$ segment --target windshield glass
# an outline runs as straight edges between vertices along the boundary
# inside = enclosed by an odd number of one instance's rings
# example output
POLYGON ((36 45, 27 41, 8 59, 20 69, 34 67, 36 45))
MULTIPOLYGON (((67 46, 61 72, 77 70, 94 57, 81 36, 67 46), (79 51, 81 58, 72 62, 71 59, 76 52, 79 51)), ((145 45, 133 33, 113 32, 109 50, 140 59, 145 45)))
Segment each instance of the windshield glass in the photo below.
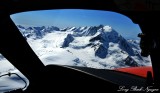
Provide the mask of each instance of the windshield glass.
POLYGON ((29 83, 28 79, 18 70, 1 54, 0 55, 0 93, 2 93, 15 90, 20 88, 24 89, 27 88, 27 87, 29 83))
POLYGON ((72 9, 63 9, 59 10, 52 10, 34 11, 19 13, 11 15, 12 19, 22 34, 34 51, 45 65, 52 64, 62 65, 75 66, 79 66, 92 68, 103 69, 114 69, 128 67, 151 66, 150 58, 142 57, 140 54, 139 39, 137 36, 141 31, 138 25, 133 23, 129 18, 125 16, 118 13, 107 11, 92 10, 72 9))

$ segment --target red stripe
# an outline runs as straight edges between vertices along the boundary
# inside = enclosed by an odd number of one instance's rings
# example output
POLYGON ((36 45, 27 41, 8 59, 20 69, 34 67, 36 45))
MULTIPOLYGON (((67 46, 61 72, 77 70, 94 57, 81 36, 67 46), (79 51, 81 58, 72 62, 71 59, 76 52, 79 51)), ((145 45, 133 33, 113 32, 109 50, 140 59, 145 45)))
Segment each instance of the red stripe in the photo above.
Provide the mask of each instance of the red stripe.
POLYGON ((147 72, 150 71, 152 72, 152 77, 153 75, 153 71, 151 66, 146 66, 148 67, 132 67, 122 68, 116 69, 114 70, 128 73, 136 75, 143 77, 146 77, 147 76, 147 72))

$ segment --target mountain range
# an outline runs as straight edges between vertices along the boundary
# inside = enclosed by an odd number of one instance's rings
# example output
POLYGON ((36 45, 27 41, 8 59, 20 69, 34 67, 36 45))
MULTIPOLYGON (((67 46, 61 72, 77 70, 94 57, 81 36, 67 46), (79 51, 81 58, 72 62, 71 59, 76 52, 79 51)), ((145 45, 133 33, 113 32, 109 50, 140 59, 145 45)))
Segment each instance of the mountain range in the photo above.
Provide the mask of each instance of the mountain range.
MULTIPOLYGON (((151 65, 151 62, 149 57, 142 57, 140 54, 141 50, 139 46, 139 40, 126 39, 116 31, 110 26, 106 25, 79 27, 67 27, 62 29, 58 27, 54 26, 50 26, 46 27, 47 26, 28 27, 20 25, 17 25, 17 27, 22 34, 25 39, 29 44, 33 50, 41 60, 42 61, 44 65, 53 64, 61 65, 78 66, 95 68, 100 69, 112 69, 128 67, 147 66, 151 65)), ((7 76, 1 77, 1 81, 0 86, 6 86, 0 88, 0 92, 9 91, 13 89, 21 88, 24 86, 24 82, 18 77, 13 75, 11 76, 7 76)), ((9 72, 14 73, 18 73, 29 85, 29 82, 27 78, 19 71, 6 59, 0 53, 0 76, 9 72)))
POLYGON ((150 65, 150 60, 149 58, 145 58, 140 55, 139 40, 136 40, 126 39, 122 36, 110 26, 106 25, 93 26, 79 27, 73 27, 59 28, 55 26, 51 26, 27 27, 21 25, 17 25, 18 28, 22 34, 38 56, 42 61, 45 65, 50 64, 66 65, 77 66, 81 66, 97 68, 106 69, 117 68, 126 67, 130 67, 150 65))
MULTIPOLYGON (((89 67, 101 69, 107 69, 127 67, 146 66, 151 65, 150 58, 148 57, 142 57, 140 54, 141 50, 139 46, 139 40, 136 40, 126 39, 116 31, 110 26, 106 25, 79 27, 72 27, 60 28, 55 26, 51 26, 45 27, 47 26, 28 27, 20 25, 17 25, 17 27, 34 51, 45 65, 52 64, 64 65, 77 66, 89 67)), ((4 57, 0 54, 0 62, 6 62, 4 57)))

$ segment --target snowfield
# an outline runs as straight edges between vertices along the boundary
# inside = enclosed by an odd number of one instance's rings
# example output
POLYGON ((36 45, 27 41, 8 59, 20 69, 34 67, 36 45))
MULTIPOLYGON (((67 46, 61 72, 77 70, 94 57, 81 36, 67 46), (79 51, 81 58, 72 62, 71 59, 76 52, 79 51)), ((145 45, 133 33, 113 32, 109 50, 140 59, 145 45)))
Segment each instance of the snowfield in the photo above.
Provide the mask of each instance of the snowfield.
POLYGON ((29 82, 25 76, 19 71, 10 63, 4 58, 2 59, 4 60, 0 60, 0 67, 1 65, 0 70, 0 93, 1 93, 13 90, 20 88, 25 88, 23 87, 27 88, 25 86, 28 86, 29 82), (11 74, 11 76, 7 75, 4 74, 8 74, 9 73, 14 73, 18 74, 21 78, 20 78, 16 75, 15 74, 11 74), (25 83, 23 80, 25 80, 27 84, 27 85, 25 83), (1 76, 4 75, 5 75, 6 76, 1 76))
MULTIPOLYGON (((87 27, 80 27, 78 28, 74 27, 70 27, 62 29, 59 28, 54 26, 48 27, 43 26, 41 27, 27 27, 19 25, 17 25, 20 31, 34 51, 38 56, 40 58, 44 65, 53 64, 63 65, 88 67, 100 69, 111 69, 128 67, 147 66, 151 66, 151 63, 149 57, 147 58, 141 57, 140 54, 139 41, 137 40, 127 40, 124 38, 116 31, 110 26, 103 26, 103 25, 87 27)), ((0 78, 0 92, 6 90, 18 88, 22 88, 24 86, 24 82, 22 80, 18 79, 18 77, 14 75, 10 77, 6 76, 0 78)), ((0 56, 0 64, 1 66, 0 71, 0 75, 10 72, 18 73, 19 75, 27 81, 27 79, 12 65, 1 55, 0 56)))

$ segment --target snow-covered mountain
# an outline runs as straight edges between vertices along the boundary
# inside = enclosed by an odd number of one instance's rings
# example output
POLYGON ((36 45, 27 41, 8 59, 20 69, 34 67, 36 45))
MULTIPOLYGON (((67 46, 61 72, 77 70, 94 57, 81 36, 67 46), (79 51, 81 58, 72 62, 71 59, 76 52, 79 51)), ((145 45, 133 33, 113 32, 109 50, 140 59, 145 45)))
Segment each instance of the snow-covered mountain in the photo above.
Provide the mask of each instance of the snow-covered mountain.
MULTIPOLYGON (((104 25, 85 27, 70 27, 64 28, 62 29, 55 26, 45 27, 46 26, 36 27, 27 27, 19 25, 17 25, 18 28, 24 37, 35 52, 45 65, 52 64, 64 65, 88 67, 100 69, 110 69, 126 67, 145 66, 151 65, 150 59, 145 57, 140 56, 140 53, 139 40, 127 40, 116 31, 110 26, 102 26, 104 25)), ((10 77, 6 76, 0 79, 0 86, 9 86, 0 89, 0 92, 6 90, 4 91, 9 91, 10 89, 14 89, 23 87, 25 85, 24 84, 18 77, 14 76, 10 77), (16 80, 14 79, 12 78, 16 78, 16 80)), ((0 54, 0 75, 2 75, 9 72, 15 72, 17 73, 27 81, 27 79, 12 65, 0 54)))
MULTIPOLYGON (((139 40, 127 40, 111 27, 109 26, 102 26, 104 25, 85 27, 69 27, 61 29, 57 27, 53 26, 47 27, 43 26, 39 27, 27 27, 19 25, 17 25, 18 28, 24 37, 38 56, 42 61, 45 65, 52 64, 64 65, 88 67, 100 69, 110 69, 126 67, 146 66, 151 65, 151 64, 149 56, 148 58, 140 56, 140 53, 139 40)), ((25 84, 21 79, 14 75, 10 76, 5 76, 0 78, 0 86, 7 86, 5 87, 1 87, 0 89, 0 93, 7 91, 24 87, 25 84)), ((26 77, 21 73, 0 54, 0 75, 3 75, 9 72, 18 73, 29 85, 29 83, 26 77)))
POLYGON ((59 31, 60 29, 59 28, 54 26, 48 27, 43 26, 39 27, 28 27, 26 28, 20 25, 17 25, 18 29, 20 30, 24 37, 29 38, 31 37, 35 39, 40 38, 41 38, 47 33, 51 33, 53 31, 59 31))
MULTIPOLYGON (((55 26, 51 26, 45 27, 46 26, 36 27, 27 27, 19 25, 17 25, 18 28, 22 34, 38 56, 42 61, 45 65, 50 64, 70 65, 73 66, 82 66, 95 68, 104 69, 118 68, 132 66, 138 66, 151 65, 150 60, 149 58, 145 58, 141 56, 140 57, 140 53, 139 40, 127 40, 116 31, 110 26, 102 26, 104 25, 85 27, 70 27, 64 28, 62 29, 55 26)), ((0 56, 0 62, 4 62, 5 58, 1 55, 0 56)))
POLYGON ((45 65, 50 64, 70 65, 75 66, 84 66, 88 67, 105 69, 116 68, 132 66, 139 66, 150 65, 150 61, 149 58, 145 58, 140 56, 139 40, 127 40, 116 31, 110 26, 98 25, 100 26, 80 27, 69 27, 61 29, 57 27, 53 26, 47 27, 43 26, 39 27, 25 27, 20 25, 16 25, 22 34, 26 39, 35 52, 45 65))

